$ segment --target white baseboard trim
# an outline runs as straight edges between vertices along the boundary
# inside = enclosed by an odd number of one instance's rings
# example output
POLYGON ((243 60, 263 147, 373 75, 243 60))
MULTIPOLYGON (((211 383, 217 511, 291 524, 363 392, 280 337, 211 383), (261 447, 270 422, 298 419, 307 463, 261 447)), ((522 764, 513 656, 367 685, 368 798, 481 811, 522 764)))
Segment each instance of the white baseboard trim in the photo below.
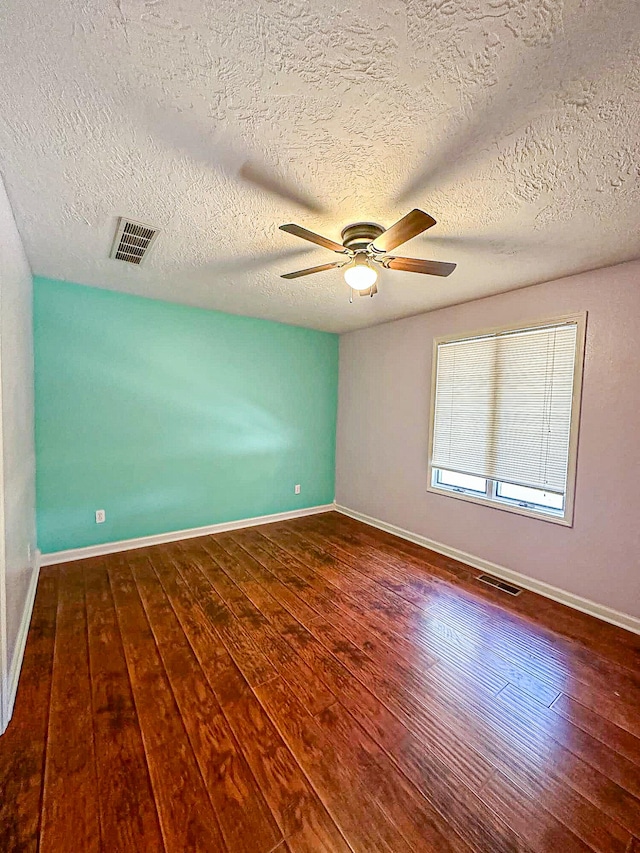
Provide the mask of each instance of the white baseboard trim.
POLYGON ((331 503, 302 509, 210 525, 201 527, 169 532, 131 539, 42 554, 40 565, 47 566, 150 546, 234 530, 327 512, 335 509, 335 505, 331 503))
POLYGON ((555 601, 614 625, 640 635, 640 618, 628 615, 515 571, 435 541, 343 506, 336 504, 336 511, 357 520, 469 565, 479 570, 496 576, 555 601))
POLYGON ((5 730, 11 720, 17 692, 20 673, 22 665, 38 582, 40 561, 39 560, 39 552, 36 552, 34 565, 29 583, 25 604, 17 636, 12 659, 9 666, 7 682, 7 692, 3 725, 5 730))

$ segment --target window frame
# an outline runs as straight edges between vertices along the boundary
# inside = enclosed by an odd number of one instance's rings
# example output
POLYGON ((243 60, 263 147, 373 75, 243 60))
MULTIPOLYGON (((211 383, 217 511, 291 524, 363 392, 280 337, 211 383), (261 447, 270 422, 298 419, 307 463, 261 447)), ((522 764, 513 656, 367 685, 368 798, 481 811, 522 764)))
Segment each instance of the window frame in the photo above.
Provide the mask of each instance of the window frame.
POLYGON ((464 332, 433 338, 429 423, 427 491, 442 496, 456 499, 569 527, 573 527, 578 446, 586 336, 587 311, 529 322, 503 325, 471 332, 464 332), (486 477, 487 489, 485 494, 437 483, 437 473, 440 469, 432 465, 438 350, 440 344, 507 333, 576 323, 576 350, 574 366, 570 431, 566 487, 563 511, 538 509, 533 506, 522 506, 514 499, 499 497, 497 493, 497 481, 486 477))

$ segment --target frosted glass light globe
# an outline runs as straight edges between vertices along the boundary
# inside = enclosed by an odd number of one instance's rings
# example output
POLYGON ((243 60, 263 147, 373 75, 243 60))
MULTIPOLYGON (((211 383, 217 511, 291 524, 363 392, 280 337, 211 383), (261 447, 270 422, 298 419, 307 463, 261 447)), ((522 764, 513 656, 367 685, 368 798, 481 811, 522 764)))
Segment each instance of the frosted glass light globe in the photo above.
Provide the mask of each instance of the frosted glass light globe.
POLYGON ((370 288, 377 281, 377 274, 376 270, 366 264, 360 263, 348 268, 344 272, 344 277, 346 282, 353 290, 360 291, 370 288))

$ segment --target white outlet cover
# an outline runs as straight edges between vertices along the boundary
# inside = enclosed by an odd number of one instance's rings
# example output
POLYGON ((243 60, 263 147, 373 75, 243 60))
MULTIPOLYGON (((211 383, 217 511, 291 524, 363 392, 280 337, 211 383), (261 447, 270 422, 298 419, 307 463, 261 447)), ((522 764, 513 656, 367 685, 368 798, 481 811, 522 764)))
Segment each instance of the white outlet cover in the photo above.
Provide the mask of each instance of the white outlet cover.
POLYGON ((301 488, 300 484, 296 484, 294 488, 294 493, 296 494, 300 494, 301 490, 301 488))
POLYGON ((97 510, 95 514, 95 519, 96 523, 101 523, 105 522, 106 518, 106 515, 105 510, 97 510))

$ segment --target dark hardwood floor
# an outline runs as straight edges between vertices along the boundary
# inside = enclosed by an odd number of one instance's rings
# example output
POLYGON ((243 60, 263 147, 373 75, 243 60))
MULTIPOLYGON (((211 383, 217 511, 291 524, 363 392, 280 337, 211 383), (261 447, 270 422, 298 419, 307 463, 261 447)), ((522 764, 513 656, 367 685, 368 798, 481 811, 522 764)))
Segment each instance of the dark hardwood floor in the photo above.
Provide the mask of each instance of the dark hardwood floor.
POLYGON ((525 591, 515 600, 479 583, 468 567, 334 513, 42 569, 13 721, 0 741, 0 851, 227 851, 231 853, 295 853, 405 851, 508 853, 512 851, 640 853, 640 638, 525 591))

